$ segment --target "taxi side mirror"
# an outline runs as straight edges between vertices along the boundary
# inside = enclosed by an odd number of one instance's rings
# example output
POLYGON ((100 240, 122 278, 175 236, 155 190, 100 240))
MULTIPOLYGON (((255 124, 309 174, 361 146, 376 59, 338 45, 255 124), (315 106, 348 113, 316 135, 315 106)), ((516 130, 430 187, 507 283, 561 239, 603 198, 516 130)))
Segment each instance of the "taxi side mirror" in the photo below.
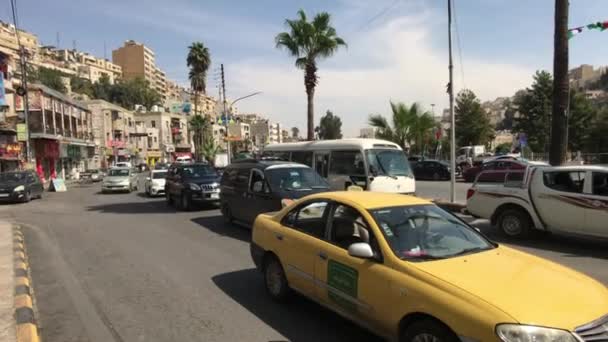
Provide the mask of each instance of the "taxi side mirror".
POLYGON ((374 255, 373 251, 371 247, 368 243, 360 242, 358 243, 354 243, 349 246, 348 250, 348 254, 351 256, 364 259, 370 259, 374 257, 374 255))
POLYGON ((146 177, 146 181, 150 181, 151 179, 151 177, 146 177))

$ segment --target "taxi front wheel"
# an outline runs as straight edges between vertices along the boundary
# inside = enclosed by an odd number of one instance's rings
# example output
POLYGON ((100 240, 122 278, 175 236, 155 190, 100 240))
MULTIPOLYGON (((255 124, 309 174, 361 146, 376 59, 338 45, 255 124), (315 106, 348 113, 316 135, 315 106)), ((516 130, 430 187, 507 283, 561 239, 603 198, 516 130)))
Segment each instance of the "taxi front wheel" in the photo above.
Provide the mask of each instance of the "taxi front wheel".
POLYGON ((399 341, 402 342, 455 342, 459 341, 455 334, 447 327, 440 323, 430 319, 426 319, 417 321, 408 326, 403 333, 399 341))
POLYGON ((274 300, 279 301, 284 301, 289 297, 290 291, 286 278, 285 274, 281 265, 279 261, 274 257, 268 257, 265 263, 264 268, 264 274, 265 286, 268 293, 274 300))

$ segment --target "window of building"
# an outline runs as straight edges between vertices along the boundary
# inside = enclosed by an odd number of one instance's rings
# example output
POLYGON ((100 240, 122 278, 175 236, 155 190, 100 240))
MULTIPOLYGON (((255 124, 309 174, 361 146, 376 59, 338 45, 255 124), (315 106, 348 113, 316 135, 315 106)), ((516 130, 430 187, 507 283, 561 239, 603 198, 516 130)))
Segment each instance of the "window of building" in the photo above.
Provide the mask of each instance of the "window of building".
POLYGON ((157 137, 155 136, 153 137, 154 143, 157 143, 157 137))
POLYGON ((151 126, 152 128, 156 128, 156 124, 155 120, 152 120, 151 122, 151 126))

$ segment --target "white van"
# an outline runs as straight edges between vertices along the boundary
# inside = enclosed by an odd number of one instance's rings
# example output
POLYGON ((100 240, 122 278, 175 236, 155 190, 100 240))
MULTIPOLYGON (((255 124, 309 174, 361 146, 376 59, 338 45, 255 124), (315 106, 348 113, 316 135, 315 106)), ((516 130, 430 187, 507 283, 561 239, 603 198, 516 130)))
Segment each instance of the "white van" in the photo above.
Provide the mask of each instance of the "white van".
POLYGON ((344 190, 353 184, 358 185, 369 191, 388 192, 408 194, 415 194, 415 180, 408 161, 400 146, 392 142, 375 139, 344 139, 340 140, 327 140, 277 144, 266 145, 262 153, 263 157, 274 157, 303 164, 310 166, 328 181, 333 190, 344 190))

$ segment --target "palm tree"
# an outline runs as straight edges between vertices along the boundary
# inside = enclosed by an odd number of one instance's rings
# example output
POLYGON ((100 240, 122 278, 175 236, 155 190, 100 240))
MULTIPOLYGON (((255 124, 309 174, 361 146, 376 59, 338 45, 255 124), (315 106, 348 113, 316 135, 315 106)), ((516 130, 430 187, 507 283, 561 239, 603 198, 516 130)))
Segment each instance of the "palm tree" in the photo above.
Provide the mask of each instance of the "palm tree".
POLYGON ((211 135, 207 135, 204 139, 204 140, 201 147, 201 155, 206 161, 212 165, 214 165, 216 155, 218 154, 220 150, 220 146, 216 144, 212 136, 211 135))
POLYGON ((565 161, 568 144, 568 140, 569 80, 568 71, 569 57, 568 34, 569 0, 555 0, 554 31, 554 54, 553 67, 554 73, 553 88, 551 132, 551 141, 549 159, 551 165, 562 165, 565 161))
POLYGON ((206 79, 207 71, 211 63, 210 54, 208 48, 204 46, 202 42, 193 42, 189 49, 187 57, 187 66, 190 68, 189 73, 189 78, 192 90, 194 91, 195 98, 194 103, 194 115, 198 114, 198 108, 199 96, 201 92, 204 94, 206 93, 206 79))
POLYGON ((285 23, 291 32, 283 32, 278 34, 275 38, 276 48, 286 48, 290 55, 296 58, 295 65, 299 68, 304 70, 304 82, 307 95, 307 140, 314 140, 314 94, 315 88, 318 82, 317 71, 317 60, 331 56, 337 51, 340 46, 346 46, 345 40, 337 36, 335 28, 330 25, 330 15, 326 12, 317 13, 310 23, 304 11, 300 9, 296 20, 286 19, 285 23))
POLYGON ((209 127, 210 125, 207 117, 199 115, 193 115, 189 122, 190 126, 190 130, 193 135, 193 140, 195 151, 195 159, 200 161, 201 155, 201 151, 203 143, 203 138, 208 135, 209 127))
POLYGON ((437 126, 430 112, 424 111, 419 104, 415 103, 408 107, 403 103, 396 103, 390 102, 392 113, 392 128, 386 118, 378 114, 369 116, 369 125, 378 128, 377 137, 394 142, 406 149, 408 144, 413 142, 420 151, 422 151, 422 147, 425 143, 432 133, 433 129, 437 126))

